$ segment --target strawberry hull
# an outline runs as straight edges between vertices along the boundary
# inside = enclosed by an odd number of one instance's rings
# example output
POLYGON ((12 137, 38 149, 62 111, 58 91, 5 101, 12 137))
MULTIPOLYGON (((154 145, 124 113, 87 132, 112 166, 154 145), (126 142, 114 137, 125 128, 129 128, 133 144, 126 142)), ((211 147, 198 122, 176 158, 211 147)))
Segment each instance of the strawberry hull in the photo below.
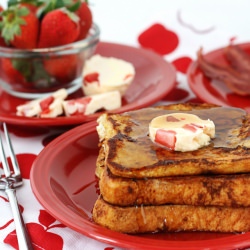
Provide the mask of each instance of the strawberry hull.
POLYGON ((0 84, 10 94, 24 98, 36 98, 37 96, 55 91, 61 88, 72 89, 77 90, 76 85, 81 86, 81 77, 84 64, 87 59, 94 54, 96 46, 99 41, 99 36, 100 32, 98 26, 93 25, 87 38, 80 41, 62 46, 48 48, 28 50, 23 50, 11 48, 0 47, 0 84))

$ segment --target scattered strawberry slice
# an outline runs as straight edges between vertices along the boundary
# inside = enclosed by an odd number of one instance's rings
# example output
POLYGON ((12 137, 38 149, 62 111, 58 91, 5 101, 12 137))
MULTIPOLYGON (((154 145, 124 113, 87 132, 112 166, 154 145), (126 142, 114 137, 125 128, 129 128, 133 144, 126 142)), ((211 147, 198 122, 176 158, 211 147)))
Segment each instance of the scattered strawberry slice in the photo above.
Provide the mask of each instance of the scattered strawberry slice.
POLYGON ((173 150, 175 149, 176 137, 176 132, 172 130, 168 130, 158 129, 155 136, 155 142, 164 146, 165 146, 170 149, 173 150))
POLYGON ((35 14, 28 8, 21 5, 13 5, 7 9, 2 12, 2 19, 0 23, 2 32, 1 34, 7 44, 15 47, 21 49, 33 49, 37 47, 37 41, 39 30, 39 21, 35 14))
POLYGON ((41 28, 38 46, 40 48, 52 47, 59 46, 71 43, 75 41, 79 35, 80 29, 79 21, 79 17, 75 13, 71 12, 64 7, 62 8, 53 10, 46 14, 42 20, 41 24, 41 28))

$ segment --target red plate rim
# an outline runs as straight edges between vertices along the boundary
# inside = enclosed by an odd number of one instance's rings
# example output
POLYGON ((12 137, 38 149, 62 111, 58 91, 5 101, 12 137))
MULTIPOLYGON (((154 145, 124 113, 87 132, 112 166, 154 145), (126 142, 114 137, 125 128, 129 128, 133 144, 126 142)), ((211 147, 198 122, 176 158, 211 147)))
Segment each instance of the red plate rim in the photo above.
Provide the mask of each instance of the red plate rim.
POLYGON ((37 199, 48 212, 58 220, 70 228, 87 236, 96 240, 121 247, 139 249, 153 249, 157 250, 164 249, 192 249, 196 250, 201 249, 228 249, 243 248, 250 245, 250 233, 239 234, 231 235, 220 238, 204 240, 190 241, 175 241, 151 239, 128 235, 115 232, 97 225, 91 221, 80 216, 73 211, 63 203, 53 191, 50 181, 50 173, 51 169, 60 167, 60 165, 54 166, 50 164, 56 157, 60 157, 60 152, 76 141, 89 135, 95 133, 96 122, 91 122, 72 129, 58 137, 42 150, 35 161, 31 169, 30 180, 32 189, 37 199))

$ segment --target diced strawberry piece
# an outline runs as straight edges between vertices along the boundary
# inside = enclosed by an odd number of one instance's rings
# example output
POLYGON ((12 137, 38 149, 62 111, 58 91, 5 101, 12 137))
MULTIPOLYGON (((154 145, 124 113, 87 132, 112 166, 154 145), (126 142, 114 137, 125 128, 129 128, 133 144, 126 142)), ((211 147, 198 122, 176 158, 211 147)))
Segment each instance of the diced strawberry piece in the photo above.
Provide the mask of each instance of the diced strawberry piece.
POLYGON ((186 124, 182 127, 185 129, 190 131, 194 133, 197 131, 197 127, 192 125, 193 124, 186 124))
POLYGON ((190 124, 193 126, 199 128, 203 128, 203 126, 193 123, 190 124))
POLYGON ((124 77, 124 81, 125 80, 133 76, 132 74, 128 74, 124 77))
POLYGON ((92 99, 91 97, 85 97, 83 98, 79 98, 75 100, 75 102, 80 103, 85 105, 89 104, 92 99))
POLYGON ((167 116, 166 119, 167 122, 179 122, 180 120, 173 116, 167 116))
POLYGON ((48 114, 52 111, 48 108, 46 109, 42 111, 41 110, 40 116, 47 114, 48 114))
POLYGON ((175 148, 176 138, 176 132, 172 130, 167 130, 159 129, 156 131, 155 142, 164 146, 172 150, 176 149, 175 148))
POLYGON ((85 98, 80 98, 68 101, 68 105, 72 105, 77 107, 76 111, 75 112, 70 114, 72 116, 80 114, 85 114, 86 108, 88 104, 89 104, 92 99, 91 97, 83 97, 85 98), (78 105, 79 104, 81 105, 78 105))
POLYGON ((51 96, 47 97, 47 98, 43 100, 39 103, 42 110, 43 111, 48 110, 50 105, 53 103, 54 99, 54 97, 52 96, 51 96))
POLYGON ((95 73, 91 73, 85 76, 84 79, 84 85, 86 85, 93 82, 98 82, 99 85, 99 75, 96 71, 95 73))

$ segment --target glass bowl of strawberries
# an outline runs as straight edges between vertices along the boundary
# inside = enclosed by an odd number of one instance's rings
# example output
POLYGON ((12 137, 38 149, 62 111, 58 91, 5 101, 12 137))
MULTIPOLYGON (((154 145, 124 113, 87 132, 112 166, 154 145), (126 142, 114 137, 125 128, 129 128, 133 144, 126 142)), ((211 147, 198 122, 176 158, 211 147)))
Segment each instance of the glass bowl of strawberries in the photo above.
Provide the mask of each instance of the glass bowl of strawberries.
POLYGON ((6 8, 0 8, 0 84, 3 89, 10 94, 18 97, 31 99, 40 97, 53 92, 64 87, 69 94, 80 88, 82 84, 82 73, 85 61, 94 54, 97 45, 99 41, 100 31, 99 26, 93 23, 92 13, 86 1, 78 0, 19 0, 9 0, 6 8))

